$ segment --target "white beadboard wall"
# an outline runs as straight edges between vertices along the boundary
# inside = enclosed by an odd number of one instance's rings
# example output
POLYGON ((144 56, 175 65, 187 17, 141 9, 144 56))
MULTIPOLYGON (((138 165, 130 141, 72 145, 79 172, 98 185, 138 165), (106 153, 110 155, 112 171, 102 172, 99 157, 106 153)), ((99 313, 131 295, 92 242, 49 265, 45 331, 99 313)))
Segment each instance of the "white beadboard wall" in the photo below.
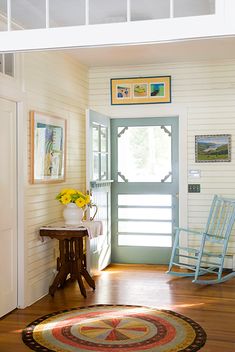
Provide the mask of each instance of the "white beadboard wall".
MULTIPOLYGON (((188 194, 188 226, 197 229, 201 229, 205 226, 210 205, 214 194, 235 198, 235 60, 221 60, 217 61, 210 61, 171 63, 137 66, 122 66, 99 68, 90 68, 89 73, 89 106, 93 109, 112 117, 131 117, 140 116, 140 111, 143 117, 156 112, 156 105, 110 106, 110 78, 172 75, 172 104, 178 104, 187 109, 188 115, 187 140, 188 146, 188 169, 201 169, 201 179, 188 179, 188 183, 201 183, 201 194, 188 194), (195 135, 203 134, 231 134, 232 140, 232 161, 224 163, 195 163, 195 135)), ((233 233, 229 247, 229 252, 235 254, 235 237, 233 233)), ((156 115, 160 116, 158 108, 156 115)))
MULTIPOLYGON (((26 115, 30 110, 34 110, 48 114, 61 117, 67 120, 67 170, 65 183, 32 185, 26 179, 25 214, 25 223, 27 250, 26 280, 27 284, 26 290, 27 294, 26 300, 26 304, 30 305, 48 292, 49 285, 52 281, 56 264, 55 260, 58 252, 57 241, 46 238, 43 243, 39 237, 38 230, 40 226, 58 220, 62 214, 62 207, 55 199, 56 194, 63 188, 74 187, 85 191, 85 110, 88 106, 88 69, 67 55, 55 52, 36 52, 24 54, 23 75, 23 84, 26 95, 26 115)), ((28 175, 30 171, 30 150, 28 146, 28 175)), ((28 138, 29 136, 29 122, 28 124, 28 138)))

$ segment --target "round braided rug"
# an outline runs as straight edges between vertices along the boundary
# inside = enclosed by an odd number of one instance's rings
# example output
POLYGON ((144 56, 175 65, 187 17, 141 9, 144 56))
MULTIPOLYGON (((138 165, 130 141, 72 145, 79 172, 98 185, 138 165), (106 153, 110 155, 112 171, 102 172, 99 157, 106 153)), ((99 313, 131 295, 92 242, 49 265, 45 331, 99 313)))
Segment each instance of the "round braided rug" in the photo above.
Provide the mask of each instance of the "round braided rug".
POLYGON ((180 314, 167 310, 158 310, 154 308, 137 306, 121 305, 96 305, 85 307, 79 307, 52 313, 42 317, 29 324, 22 332, 22 336, 24 343, 34 351, 47 352, 87 352, 91 351, 100 352, 152 352, 156 351, 163 352, 192 352, 197 351, 205 344, 206 338, 206 333, 196 322, 180 314))

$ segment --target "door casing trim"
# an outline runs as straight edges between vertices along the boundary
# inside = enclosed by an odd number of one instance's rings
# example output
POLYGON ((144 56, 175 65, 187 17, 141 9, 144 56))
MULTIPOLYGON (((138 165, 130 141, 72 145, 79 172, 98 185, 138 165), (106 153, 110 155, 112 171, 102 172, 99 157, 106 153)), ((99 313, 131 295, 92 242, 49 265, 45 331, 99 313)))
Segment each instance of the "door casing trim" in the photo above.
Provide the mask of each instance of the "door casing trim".
POLYGON ((25 204, 24 200, 25 192, 25 181, 27 177, 27 128, 24 126, 27 126, 27 100, 26 93, 23 91, 21 83, 21 76, 23 60, 23 55, 18 55, 16 62, 16 78, 1 77, 0 96, 3 99, 10 100, 16 104, 16 144, 17 174, 17 197, 16 195, 17 203, 17 308, 25 308, 27 299, 25 286, 26 284, 26 259, 27 252, 25 238, 25 222, 24 217, 25 209, 24 211, 25 204))

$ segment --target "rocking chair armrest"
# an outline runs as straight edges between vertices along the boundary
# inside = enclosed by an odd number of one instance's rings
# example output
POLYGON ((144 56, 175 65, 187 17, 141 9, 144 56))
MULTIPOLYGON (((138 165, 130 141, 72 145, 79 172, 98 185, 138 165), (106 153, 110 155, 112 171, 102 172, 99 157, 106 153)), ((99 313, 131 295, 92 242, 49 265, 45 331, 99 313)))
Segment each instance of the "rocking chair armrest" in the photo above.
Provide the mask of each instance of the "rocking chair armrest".
POLYGON ((225 237, 220 237, 220 238, 216 235, 206 234, 206 237, 212 239, 213 242, 213 238, 215 242, 222 243, 225 241, 225 237))
POLYGON ((179 231, 180 233, 181 231, 197 235, 203 235, 204 233, 203 231, 199 231, 193 230, 187 228, 179 227, 175 227, 174 229, 179 231))

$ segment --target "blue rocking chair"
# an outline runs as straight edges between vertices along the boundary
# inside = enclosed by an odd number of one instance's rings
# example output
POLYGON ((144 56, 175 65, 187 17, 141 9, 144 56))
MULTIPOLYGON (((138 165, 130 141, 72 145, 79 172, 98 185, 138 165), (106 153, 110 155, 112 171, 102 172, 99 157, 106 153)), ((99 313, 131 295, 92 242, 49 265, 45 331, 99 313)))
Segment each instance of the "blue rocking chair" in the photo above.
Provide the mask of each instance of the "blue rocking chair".
POLYGON ((216 195, 215 194, 211 207, 205 230, 201 232, 183 228, 176 228, 174 244, 173 245, 171 257, 167 273, 178 276, 194 276, 193 282, 200 284, 215 284, 223 282, 235 276, 235 272, 228 273, 222 276, 224 267, 224 260, 226 255, 230 236, 235 220, 235 200, 223 198, 216 195), (195 244, 190 247, 182 246, 180 244, 180 238, 181 234, 186 232, 189 240, 190 235, 191 237, 190 243, 195 243, 195 238, 198 245, 197 249, 195 244), (216 278, 206 279, 208 278, 202 279, 198 277, 207 274, 215 274, 216 278), (186 271, 173 271, 174 266, 188 270, 186 271))

